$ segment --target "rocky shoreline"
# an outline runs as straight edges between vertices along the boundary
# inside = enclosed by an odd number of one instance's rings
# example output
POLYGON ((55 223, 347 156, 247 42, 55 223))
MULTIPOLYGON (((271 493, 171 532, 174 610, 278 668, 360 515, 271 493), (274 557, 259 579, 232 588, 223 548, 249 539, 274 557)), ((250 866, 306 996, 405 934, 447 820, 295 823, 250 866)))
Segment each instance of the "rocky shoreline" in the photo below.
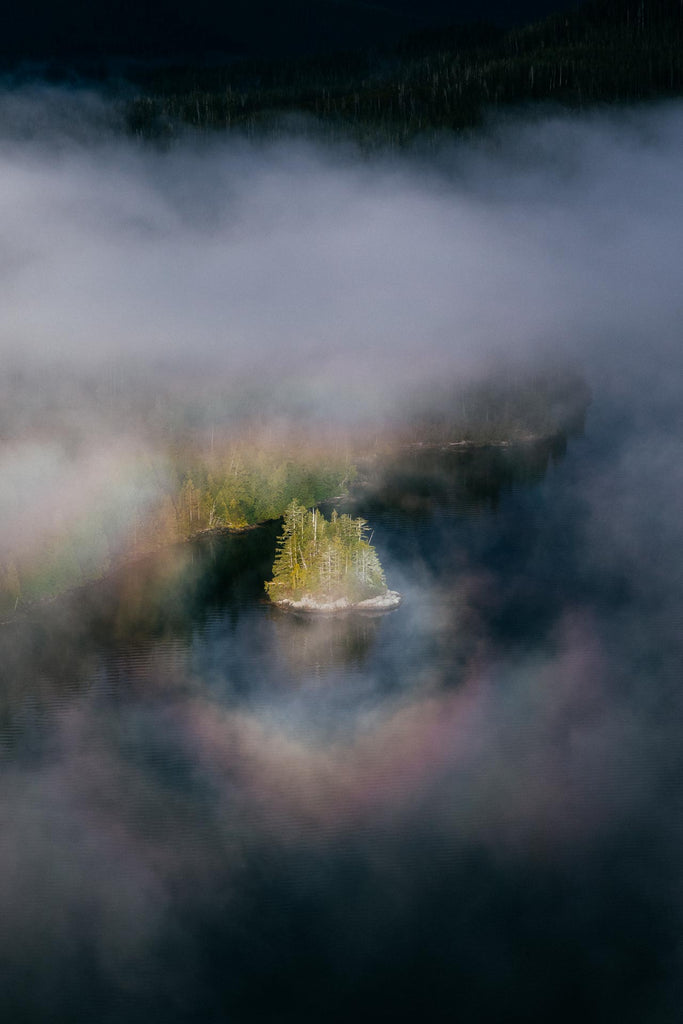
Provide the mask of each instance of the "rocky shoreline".
POLYGON ((325 615, 353 612, 362 612, 373 613, 389 611, 398 608, 402 601, 402 595, 396 591, 388 590, 383 594, 357 602, 348 601, 348 598, 341 598, 331 601, 320 600, 310 595, 306 595, 298 600, 283 598, 273 602, 276 606, 285 610, 325 615))

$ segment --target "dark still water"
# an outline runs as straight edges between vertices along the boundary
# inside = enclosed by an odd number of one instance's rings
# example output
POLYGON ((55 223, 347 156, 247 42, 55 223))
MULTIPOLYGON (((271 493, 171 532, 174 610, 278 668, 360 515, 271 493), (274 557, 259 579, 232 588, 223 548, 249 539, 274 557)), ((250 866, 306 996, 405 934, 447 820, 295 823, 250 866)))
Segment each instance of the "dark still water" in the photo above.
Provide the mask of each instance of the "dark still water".
POLYGON ((313 620, 275 612, 263 599, 279 527, 270 525, 239 536, 213 537, 128 567, 112 579, 2 629, 0 917, 0 1019, 10 1022, 353 1021, 674 1021, 680 1008, 681 905, 680 584, 677 516, 663 514, 670 471, 648 451, 637 463, 589 435, 560 448, 407 454, 352 505, 369 520, 389 584, 404 594, 403 606, 387 616, 313 620))

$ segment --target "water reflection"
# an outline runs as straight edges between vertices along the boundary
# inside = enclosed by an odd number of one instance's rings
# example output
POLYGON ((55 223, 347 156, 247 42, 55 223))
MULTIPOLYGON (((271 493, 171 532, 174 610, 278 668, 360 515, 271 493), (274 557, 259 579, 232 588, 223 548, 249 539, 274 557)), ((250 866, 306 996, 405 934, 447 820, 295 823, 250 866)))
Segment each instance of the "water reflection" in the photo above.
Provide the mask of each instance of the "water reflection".
POLYGON ((367 661, 373 647, 379 626, 378 618, 364 615, 346 615, 341 617, 292 615, 275 609, 272 613, 278 649, 294 676, 304 676, 313 674, 322 680, 331 668, 361 668, 367 661))

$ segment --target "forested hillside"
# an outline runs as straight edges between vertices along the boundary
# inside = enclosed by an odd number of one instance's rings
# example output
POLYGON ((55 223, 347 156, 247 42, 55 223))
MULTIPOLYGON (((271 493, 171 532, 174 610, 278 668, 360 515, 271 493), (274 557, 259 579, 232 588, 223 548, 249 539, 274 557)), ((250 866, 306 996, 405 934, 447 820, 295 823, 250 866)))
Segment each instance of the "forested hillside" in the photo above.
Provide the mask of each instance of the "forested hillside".
POLYGON ((311 116, 313 125, 332 134, 351 134, 366 145, 400 144, 423 132, 465 129, 479 124, 488 111, 529 102, 551 101, 576 107, 677 95, 683 90, 683 8, 678 0, 592 0, 570 13, 556 15, 525 28, 506 31, 486 25, 455 26, 413 33, 387 49, 364 50, 317 59, 281 60, 234 60, 209 66, 171 66, 138 72, 134 79, 135 94, 127 103, 128 129, 141 136, 170 136, 187 124, 202 130, 238 130, 250 135, 282 131, 284 120, 299 113, 311 116))

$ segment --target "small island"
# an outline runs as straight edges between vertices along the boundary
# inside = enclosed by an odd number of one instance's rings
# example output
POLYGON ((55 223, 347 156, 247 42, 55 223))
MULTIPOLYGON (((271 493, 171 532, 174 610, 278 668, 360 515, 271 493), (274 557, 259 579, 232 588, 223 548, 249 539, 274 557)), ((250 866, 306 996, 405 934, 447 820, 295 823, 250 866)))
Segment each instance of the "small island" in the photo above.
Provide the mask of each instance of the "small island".
POLYGON ((273 567, 273 579, 265 583, 266 592, 273 603, 282 608, 313 613, 337 613, 350 611, 381 612, 397 608, 401 601, 401 594, 388 589, 378 556, 367 537, 367 522, 361 518, 354 519, 347 515, 339 516, 334 510, 329 521, 316 509, 310 511, 294 499, 285 511, 283 531, 278 541, 278 549, 273 567))

